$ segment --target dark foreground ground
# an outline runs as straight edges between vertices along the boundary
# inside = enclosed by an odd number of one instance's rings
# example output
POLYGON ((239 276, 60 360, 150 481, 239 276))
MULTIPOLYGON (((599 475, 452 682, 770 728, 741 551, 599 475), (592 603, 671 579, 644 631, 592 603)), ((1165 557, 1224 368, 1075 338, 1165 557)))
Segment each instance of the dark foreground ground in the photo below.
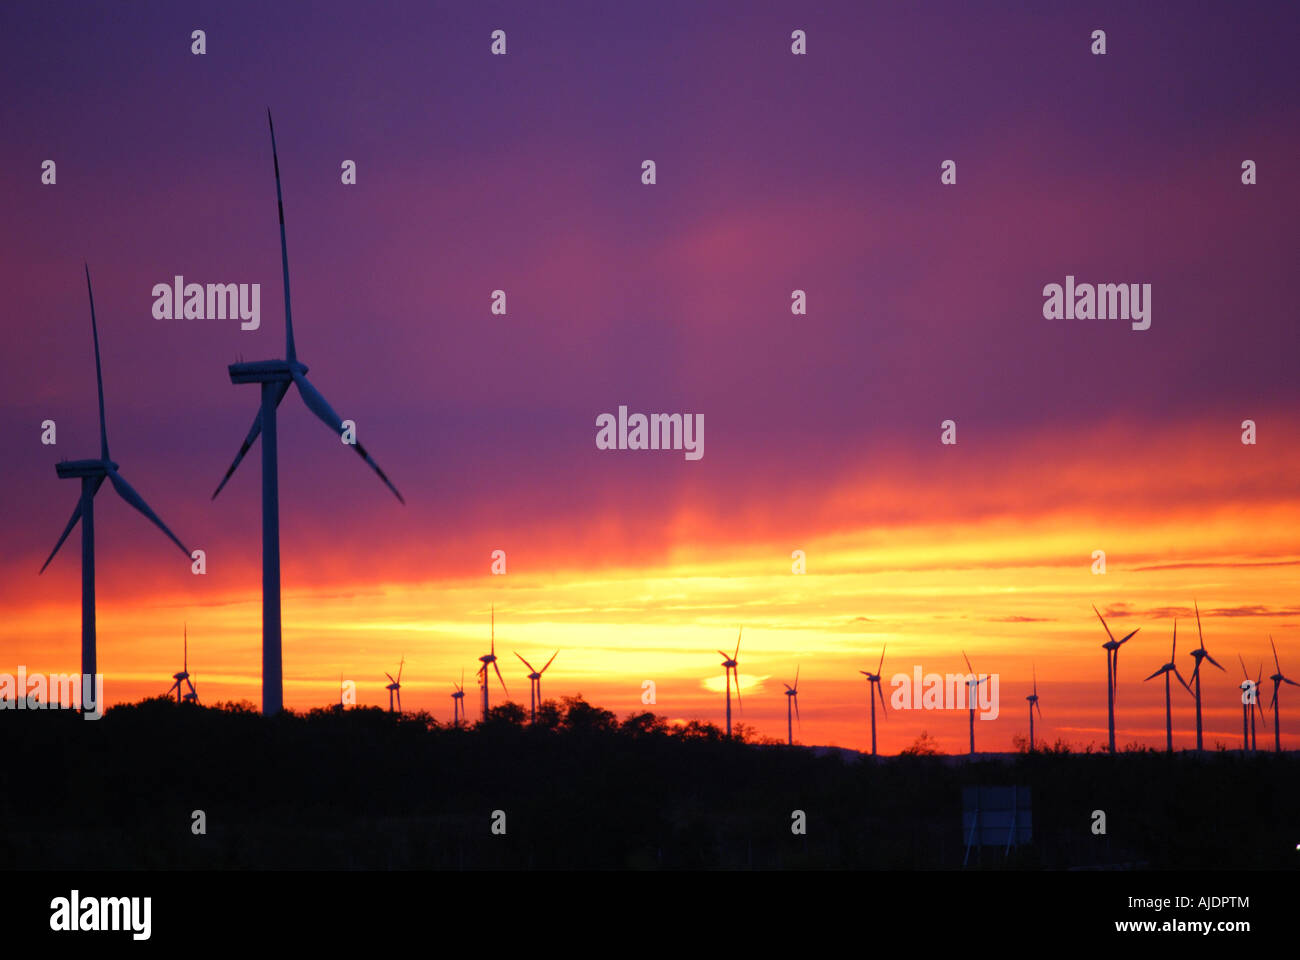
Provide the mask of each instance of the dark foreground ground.
POLYGON ((514 705, 496 709, 492 721, 470 730, 447 729, 422 715, 399 717, 370 708, 264 718, 246 707, 202 708, 158 700, 116 708, 94 723, 66 711, 0 712, 0 862, 8 869, 144 869, 816 868, 905 869, 961 868, 966 851, 961 819, 963 785, 1022 785, 1032 790, 1033 842, 1006 855, 1001 847, 972 851, 971 868, 1294 869, 1300 862, 1300 759, 1295 755, 1121 753, 1114 757, 1056 751, 969 763, 933 756, 904 756, 873 761, 835 752, 725 741, 709 724, 671 730, 650 714, 623 720, 576 699, 548 705, 542 722, 530 729, 514 705), (791 833, 796 809, 806 816, 806 835, 791 833), (1106 834, 1092 833, 1096 810, 1106 813, 1106 834), (206 816, 206 835, 193 833, 195 810, 206 816))

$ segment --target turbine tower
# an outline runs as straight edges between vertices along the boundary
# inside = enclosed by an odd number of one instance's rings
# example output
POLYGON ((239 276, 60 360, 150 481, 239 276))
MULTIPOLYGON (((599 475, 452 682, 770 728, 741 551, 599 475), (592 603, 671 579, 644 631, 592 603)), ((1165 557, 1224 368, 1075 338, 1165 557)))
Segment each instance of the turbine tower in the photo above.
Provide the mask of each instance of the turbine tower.
POLYGON ((1191 679, 1195 686, 1194 695, 1196 699, 1196 748, 1199 752, 1203 749, 1201 686, 1199 672, 1203 658, 1207 659, 1215 666, 1226 673, 1220 664, 1205 650, 1203 640, 1199 615, 1199 608, 1197 603, 1196 614, 1200 647, 1190 652, 1195 660, 1195 666, 1191 679))
POLYGON ((871 706, 871 739, 872 747, 871 752, 873 757, 877 755, 876 718, 875 705, 877 693, 882 705, 882 712, 887 719, 887 714, 883 692, 880 685, 881 681, 881 670, 887 644, 881 648, 883 649, 876 673, 859 670, 869 680, 869 699, 871 706))
POLYGON ((459 727, 462 721, 463 713, 463 699, 465 695, 463 685, 464 673, 463 668, 460 685, 453 683, 454 691, 452 695, 454 712, 453 722, 454 726, 459 727))
POLYGON ((1190 687, 1178 671, 1176 665, 1176 620, 1175 618, 1170 661, 1164 665, 1144 680, 1148 681, 1164 673, 1165 680, 1166 724, 1167 753, 1173 753, 1171 690, 1171 682, 1170 678, 1171 673, 1189 694, 1195 696, 1190 687))
POLYGON ((738 707, 741 701, 737 658, 741 635, 743 631, 743 626, 739 634, 735 652, 730 657, 722 650, 717 651, 724 657, 723 664, 727 682, 726 693, 726 713, 727 735, 729 739, 732 735, 731 706, 731 678, 734 671, 735 675, 736 695, 738 707))
POLYGON ((1239 661, 1243 670, 1244 679, 1240 686, 1242 690, 1243 722, 1243 750, 1253 752, 1257 750, 1257 742, 1255 717, 1258 710, 1261 718, 1263 707, 1259 700, 1259 688, 1262 677, 1262 665, 1256 679, 1252 680, 1249 676, 1242 657, 1239 653, 1239 661))
POLYGON ((1280 686, 1283 682, 1293 685, 1300 686, 1297 682, 1287 678, 1281 672, 1274 642, 1270 634, 1270 642, 1275 662, 1275 674, 1270 676, 1274 686, 1270 708, 1274 714, 1275 742, 1275 751, 1281 753, 1280 738, 1280 727, 1278 697, 1280 686))
POLYGON ((530 723, 535 721, 537 707, 542 703, 541 692, 541 676, 558 654, 558 649, 540 670, 535 669, 528 661, 516 652, 515 654, 525 665, 530 671, 528 677, 530 681, 530 723))
POLYGON ((989 681, 987 674, 983 679, 979 679, 964 651, 963 654, 970 677, 967 682, 968 692, 969 727, 970 756, 974 757, 975 753, 974 725, 975 721, 975 707, 979 684, 989 681))
POLYGON ((101 450, 99 459, 62 461, 55 465, 59 478, 81 480, 80 499, 56 545, 40 570, 43 574, 80 519, 82 526, 82 644, 81 663, 83 708, 87 700, 86 687, 94 689, 93 679, 97 672, 95 587, 94 498, 106 478, 119 496, 161 530, 190 559, 190 552, 166 526, 139 494, 118 472, 118 464, 110 459, 107 437, 101 364, 93 297, 87 264, 85 268, 90 308, 97 380, 101 450))
POLYGON ((494 670, 504 691, 508 696, 508 691, 500 672, 495 654, 494 631, 494 604, 491 613, 491 652, 479 658, 482 663, 477 675, 483 689, 482 702, 483 719, 487 720, 489 707, 489 693, 490 679, 487 672, 490 664, 494 670))
POLYGON ((799 671, 799 666, 797 665, 796 674, 793 687, 789 684, 784 684, 787 698, 787 716, 788 738, 788 745, 793 746, 793 728, 791 718, 791 708, 793 704, 794 715, 798 717, 797 692, 798 694, 797 686, 799 671))
POLYGON ((1033 692, 1025 698, 1029 703, 1029 748, 1032 753, 1035 749, 1034 728, 1034 712, 1037 708, 1041 720, 1041 707, 1039 704, 1039 698, 1036 687, 1036 665, 1033 672, 1033 692))
POLYGON ((1134 630, 1117 642, 1113 636, 1100 613, 1094 603, 1093 608, 1107 633, 1109 640, 1101 646, 1107 651, 1108 715, 1109 750, 1112 755, 1116 752, 1114 707, 1117 682, 1117 665, 1119 648, 1136 634, 1140 628, 1134 630))
POLYGON ((197 693, 188 672, 187 641, 187 625, 184 627, 184 637, 183 670, 173 675, 174 684, 167 692, 168 697, 174 691, 178 702, 187 701, 197 704, 197 693), (188 686, 188 692, 182 692, 182 682, 188 686))
POLYGON ((306 406, 335 433, 347 442, 404 505, 404 499, 360 442, 353 437, 349 443, 343 422, 325 398, 306 378, 308 367, 297 359, 291 316, 288 262, 279 167, 271 115, 268 109, 277 190, 285 304, 286 358, 230 364, 228 369, 232 384, 260 383, 260 409, 238 453, 212 497, 216 498, 260 434, 262 439, 262 462, 263 714, 275 714, 283 708, 280 585, 280 557, 277 437, 277 407, 295 384, 306 406))
POLYGON ((400 679, 404 662, 404 654, 399 664, 399 673, 395 679, 390 673, 385 672, 385 676, 389 677, 390 683, 386 688, 390 694, 390 713, 393 712, 394 694, 396 694, 397 712, 402 712, 400 698, 400 679))

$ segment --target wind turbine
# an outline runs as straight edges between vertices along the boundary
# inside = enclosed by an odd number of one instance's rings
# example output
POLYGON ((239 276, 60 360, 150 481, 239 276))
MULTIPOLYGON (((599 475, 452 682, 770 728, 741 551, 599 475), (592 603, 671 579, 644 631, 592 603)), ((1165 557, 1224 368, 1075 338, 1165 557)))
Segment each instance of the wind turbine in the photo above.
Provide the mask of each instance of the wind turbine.
POLYGON ((872 757, 877 756, 876 727, 876 714, 875 710, 876 694, 879 694, 883 714, 887 719, 887 714, 883 692, 880 686, 881 680, 881 671, 886 645, 881 647, 883 649, 876 673, 858 671, 869 680, 869 699, 871 706, 872 757))
POLYGON ((188 673, 187 660, 187 626, 186 624, 184 634, 183 670, 173 675, 174 683, 168 691, 168 697, 174 690, 179 704, 183 700, 197 703, 197 693, 188 673), (188 685, 189 691, 182 694, 182 682, 188 685))
POLYGON ((106 478, 120 496, 156 526, 190 559, 190 552, 166 526, 136 491, 118 472, 118 464, 110 459, 106 429, 101 364, 93 297, 87 264, 85 268, 90 307, 97 379, 101 449, 99 459, 63 461, 56 464, 56 474, 63 479, 78 478, 81 482, 80 499, 56 545, 40 570, 42 575, 80 519, 82 523, 82 649, 81 662, 83 707, 88 699, 85 691, 97 672, 95 586, 94 516, 94 498, 106 478))
POLYGON ((393 712, 394 694, 396 694, 397 712, 401 712, 400 691, 400 679, 404 662, 404 654, 399 665, 399 673, 395 679, 390 673, 384 672, 391 682, 386 688, 390 694, 390 713, 393 712))
POLYGON ((1034 750, 1034 712, 1037 708, 1041 720, 1041 707, 1039 704, 1039 698, 1036 687, 1036 665, 1033 671, 1033 692, 1025 698, 1029 703, 1029 748, 1032 753, 1034 750))
POLYGON ((1117 665, 1119 648, 1141 629, 1136 629, 1117 642, 1094 603, 1093 608, 1107 633, 1109 640, 1101 646, 1107 651, 1108 695, 1108 715, 1109 749, 1111 754, 1116 753, 1114 708, 1117 683, 1117 665))
POLYGON ((1254 752, 1257 748, 1257 742, 1255 720, 1256 711, 1260 711, 1260 715, 1262 720, 1262 706, 1259 701, 1259 685, 1262 678, 1262 665, 1255 680, 1250 679, 1241 654, 1239 660, 1243 670, 1244 679, 1240 686, 1243 692, 1242 700, 1243 710, 1243 750, 1254 752))
MULTIPOLYGON (((238 453, 212 497, 216 498, 260 434, 262 439, 262 462, 263 714, 279 713, 283 705, 280 586, 280 545, 279 530, 277 409, 292 385, 296 385, 304 402, 311 411, 347 443, 347 434, 343 422, 325 398, 306 378, 308 367, 297 359, 291 316, 288 263, 279 167, 271 116, 268 108, 278 202, 285 305, 286 358, 230 364, 228 368, 232 384, 257 383, 261 385, 260 409, 238 453)), ((353 439, 349 444, 404 505, 404 499, 360 442, 353 439)))
POLYGON ((515 654, 531 671, 528 676, 530 683, 530 723, 535 721, 537 707, 541 702, 541 676, 550 665, 558 654, 558 649, 540 670, 535 669, 530 663, 516 652, 515 654))
POLYGON ((731 681, 732 673, 735 673, 736 696, 738 707, 741 702, 737 659, 741 636, 743 632, 743 626, 739 633, 735 652, 730 657, 723 651, 718 651, 724 658, 723 664, 727 682, 726 695, 726 712, 727 734, 728 738, 732 736, 731 706, 731 681))
POLYGON ((463 715, 463 699, 465 695, 463 683, 464 677, 463 668, 460 685, 453 684, 454 688, 454 692, 451 696, 453 700, 454 716, 453 724, 459 728, 463 715))
POLYGON ((1178 671, 1176 665, 1176 620, 1175 618, 1170 661, 1164 665, 1144 680, 1144 682, 1164 674, 1165 679, 1167 753, 1173 753, 1172 726, 1171 687, 1170 674, 1172 674, 1189 694, 1195 696, 1190 687, 1178 671))
POLYGON ((1203 749, 1201 685, 1199 675, 1199 670, 1203 659, 1207 659, 1215 666, 1226 673, 1220 664, 1205 650, 1201 630, 1198 605, 1196 605, 1196 613, 1198 629, 1198 638, 1201 646, 1190 653, 1195 658, 1195 665, 1191 680, 1195 683, 1197 748, 1198 752, 1203 749))
POLYGON ((971 679, 967 680, 968 693, 970 752, 972 758, 975 754, 974 726, 975 718, 975 708, 978 686, 988 681, 990 677, 986 675, 983 679, 979 679, 964 651, 963 656, 966 662, 971 679))
POLYGON ((508 696, 508 691, 500 672, 495 654, 494 633, 494 604, 492 608, 491 635, 491 652, 478 659, 483 663, 478 672, 479 681, 483 689, 483 720, 488 718, 490 680, 487 671, 490 664, 495 671, 504 691, 508 696))
POLYGON ((788 737, 788 745, 793 745, 793 737, 792 733, 793 729, 791 718, 791 710, 792 704, 795 715, 798 716, 797 693, 798 693, 797 686, 799 671, 799 666, 797 666, 794 685, 784 684, 787 698, 787 715, 788 737))
POLYGON ((1275 751, 1281 753, 1280 740, 1280 726, 1278 700, 1278 695, 1281 683, 1285 682, 1292 685, 1300 686, 1299 684, 1283 675, 1280 669, 1275 645, 1270 634, 1270 642, 1275 662, 1275 674, 1270 676, 1274 685, 1274 689, 1270 707, 1274 714, 1275 742, 1275 751))

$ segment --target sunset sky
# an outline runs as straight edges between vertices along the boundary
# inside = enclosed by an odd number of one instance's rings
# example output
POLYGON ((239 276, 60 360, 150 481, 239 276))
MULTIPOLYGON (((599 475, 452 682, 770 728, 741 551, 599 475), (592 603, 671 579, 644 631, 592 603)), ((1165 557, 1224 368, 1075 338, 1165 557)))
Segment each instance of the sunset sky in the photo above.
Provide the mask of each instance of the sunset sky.
MULTIPOLYGON (((1300 422, 1295 272, 1300 201, 1294 5, 1095 4, 1086 13, 1008 4, 975 14, 963 4, 690 3, 653 4, 219 5, 200 15, 166 5, 7 4, 0 11, 0 277, 5 293, 0 415, 9 454, 0 478, 0 672, 75 672, 80 658, 80 533, 37 575, 78 499, 54 463, 98 455, 94 368, 82 260, 95 282, 110 448, 123 473, 187 545, 207 551, 205 576, 106 486, 96 500, 99 664, 111 703, 165 692, 189 628, 191 669, 203 701, 260 699, 260 458, 256 447, 217 500, 209 500, 256 414, 257 389, 230 384, 228 363, 284 356, 283 297, 267 106, 275 112, 299 359, 406 498, 405 507, 290 394, 279 415, 285 703, 296 710, 337 702, 339 674, 356 681, 360 703, 387 706, 386 678, 404 654, 403 706, 449 718, 451 682, 466 670, 467 705, 495 603, 498 651, 512 698, 527 704, 526 658, 558 656, 542 683, 548 698, 577 693, 609 709, 723 723, 722 658, 743 625, 741 722, 784 738, 784 688, 800 664, 801 742, 870 749, 866 680, 887 642, 884 674, 976 670, 1000 674, 1001 716, 976 724, 979 748, 1006 751, 1027 729, 1025 696, 1036 668, 1046 740, 1105 743, 1105 635, 1090 605, 1133 638, 1120 655, 1117 740, 1164 746, 1163 683, 1141 679, 1166 662, 1177 616, 1180 671, 1190 676, 1198 601, 1208 649, 1228 670, 1205 672, 1206 743, 1241 744, 1240 665, 1272 674, 1271 633, 1287 674, 1300 680, 1300 422), (261 329, 241 332, 237 320, 154 320, 151 289, 180 273, 190 282, 261 283, 261 329), (595 417, 619 409, 704 414, 706 454, 597 450, 595 417), (1044 320, 1042 288, 1072 274, 1081 282, 1152 284, 1151 329, 1116 320, 1044 320), (1108 54, 1090 55, 1090 32, 1106 29, 1108 54), (507 291, 508 316, 489 313, 492 290, 507 291), (807 290, 808 316, 790 314, 793 289, 807 290), (793 29, 807 30, 808 55, 790 54, 793 29), (508 55, 488 53, 496 28, 508 32, 508 55), (57 421, 57 446, 41 445, 42 420, 57 421), (191 55, 191 30, 206 30, 207 54, 191 55), (957 185, 939 184, 945 159, 957 161, 957 185), (957 445, 939 444, 945 419, 957 421, 957 445), (489 574, 495 549, 507 551, 507 575, 489 574), (357 162, 357 185, 340 183, 342 161, 357 162), (642 681, 656 681, 657 704, 641 705, 642 681), (657 162, 657 184, 640 183, 644 159, 657 162), (1244 159, 1257 163, 1258 184, 1241 184, 1244 159), (57 161, 57 184, 40 183, 45 159, 57 161), (790 572, 794 549, 806 551, 807 574, 790 572), (1258 443, 1241 443, 1244 419, 1256 421, 1258 443), (1092 574, 1092 551, 1106 551, 1107 574, 1092 574)), ((966 750, 966 713, 905 711, 879 723, 881 752, 896 753, 928 730, 946 751, 966 750)), ((1283 745, 1300 749, 1300 689, 1282 691, 1283 745)), ((1194 742, 1192 698, 1176 690, 1175 740, 1194 742)))

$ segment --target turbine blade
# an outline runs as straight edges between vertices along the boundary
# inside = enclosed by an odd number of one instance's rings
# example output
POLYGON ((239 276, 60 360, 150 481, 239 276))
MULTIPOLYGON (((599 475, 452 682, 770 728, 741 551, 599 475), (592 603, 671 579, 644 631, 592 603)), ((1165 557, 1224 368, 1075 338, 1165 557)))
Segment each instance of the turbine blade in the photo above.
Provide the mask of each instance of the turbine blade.
MULTIPOLYGON (((292 371, 293 382, 297 385, 305 403, 318 418, 333 430, 335 434, 342 436, 344 429, 342 421, 323 396, 298 369, 292 371)), ((355 451, 376 473, 383 482, 404 505, 405 500, 373 458, 359 441, 350 445, 355 451)))
POLYGON ((544 673, 545 671, 553 661, 558 654, 558 649, 547 662, 541 670, 537 671, 539 675, 544 673))
POLYGON ((875 674, 879 675, 883 666, 883 661, 887 645, 882 645, 882 652, 880 660, 878 664, 878 668, 875 674))
POLYGON ((496 661, 491 662, 494 669, 502 686, 503 690, 508 696, 508 689, 505 684, 496 661))
POLYGON ((794 704, 796 719, 801 727, 801 718, 799 712, 797 694, 792 697, 794 704))
MULTIPOLYGON (((252 425, 236 457, 228 469, 211 497, 214 501, 233 474, 252 445, 260 434, 262 427, 261 412, 260 407, 252 425)), ((276 407, 282 401, 287 393, 289 386, 288 381, 280 384, 276 401, 276 407)))
MULTIPOLYGON (((52 551, 40 570, 42 574, 51 562, 82 516, 82 507, 80 497, 69 521, 52 551)), ((96 480, 95 492, 102 483, 102 477, 96 480)))
POLYGON ((1292 685, 1300 686, 1300 684, 1295 681, 1285 677, 1282 677, 1282 682, 1292 685))
POLYGON ((1194 600, 1198 631, 1198 639, 1200 642, 1200 648, 1204 650, 1203 638, 1200 619, 1198 602, 1194 600))
POLYGON ((718 652, 722 657, 723 655, 724 660, 728 660, 731 659, 724 651, 718 650, 718 652))
POLYGON ((743 634, 743 626, 738 633, 738 639, 735 652, 731 658, 731 659, 735 660, 738 656, 738 652, 741 640, 741 634, 743 634))
POLYGON ((1241 666, 1243 671, 1243 675, 1246 680, 1250 680, 1244 663, 1244 659, 1239 653, 1239 662, 1241 666))
POLYGON ((970 663, 969 659, 964 650, 963 649, 962 654, 968 668, 968 673, 974 674, 973 668, 970 663))
POLYGON ((1118 644, 1121 645, 1125 643, 1141 629, 1137 628, 1129 634, 1125 636, 1122 640, 1118 641, 1118 644))
POLYGON ((296 355, 291 316, 289 274, 280 172, 271 112, 268 106, 268 123, 272 142, 274 163, 282 255, 283 281, 285 302, 286 342, 286 359, 292 362, 296 359, 296 355))
POLYGON ((1042 716, 1041 707, 1040 703, 1036 700, 1034 703, 1034 706, 1038 711, 1041 720, 1042 716))
POLYGON ((1206 651, 1205 658, 1211 663, 1222 671, 1226 673, 1226 670, 1211 656, 1206 651))
POLYGON ((155 525, 190 559, 190 552, 168 528, 127 481, 115 470, 109 469, 108 477, 117 493, 128 503, 134 507, 155 525))
POLYGON ((886 720, 888 716, 888 711, 886 702, 883 693, 882 685, 878 682, 874 684, 874 685, 879 696, 882 707, 882 713, 886 720))
POLYGON ((1280 663, 1279 665, 1275 645, 1270 634, 1269 638, 1271 647, 1275 662, 1275 671, 1280 674, 1280 663))
POLYGON ((537 672, 528 661, 516 652, 513 654, 522 661, 526 666, 530 672, 537 672))
POLYGON ((797 664, 796 675, 794 685, 794 689, 797 690, 797 683, 800 669, 800 665, 797 664))
POLYGON ((1173 642, 1171 648, 1171 656, 1170 663, 1175 662, 1176 656, 1176 634, 1177 620, 1175 617, 1173 632, 1173 642))
POLYGON ((1114 642, 1114 638, 1109 629, 1104 619, 1093 603, 1093 608, 1107 633, 1110 640, 1114 642))
POLYGON ((740 688, 738 667, 736 667, 731 669, 735 676, 736 698, 737 698, 738 708, 741 704, 741 697, 740 688))
POLYGON ((400 679, 404 665, 404 654, 399 663, 399 673, 396 682, 400 684, 400 679))
POLYGON ((1148 681, 1158 676, 1163 673, 1167 672, 1167 665, 1159 669, 1152 674, 1146 678, 1144 678, 1144 682, 1148 681))
POLYGON ((392 683, 396 683, 396 681, 391 674, 386 671, 385 670, 385 675, 392 683))
POLYGON ((101 459, 108 460, 109 456, 107 440, 100 352, 92 290, 87 263, 85 269, 90 307, 95 354, 101 439, 101 459))

